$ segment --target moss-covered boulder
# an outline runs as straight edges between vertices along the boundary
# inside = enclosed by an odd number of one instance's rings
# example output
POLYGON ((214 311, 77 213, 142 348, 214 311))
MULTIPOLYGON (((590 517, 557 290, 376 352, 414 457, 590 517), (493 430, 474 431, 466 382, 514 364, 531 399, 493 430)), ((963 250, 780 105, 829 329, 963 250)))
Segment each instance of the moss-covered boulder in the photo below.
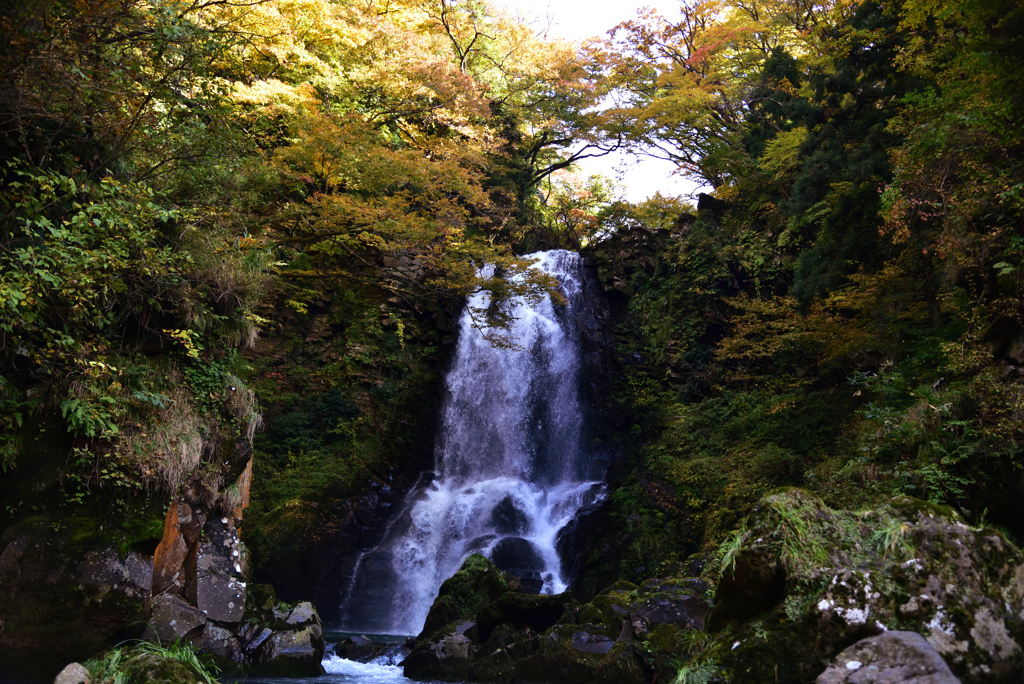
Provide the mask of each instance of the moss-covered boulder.
POLYGON ((448 624, 476 619, 477 612, 486 605, 496 600, 510 590, 507 576, 483 555, 475 554, 467 558, 458 572, 442 584, 437 597, 431 607, 419 638, 428 637, 448 624))
POLYGON ((556 595, 522 594, 509 592, 479 610, 476 617, 476 627, 480 640, 485 641, 489 639, 494 629, 503 624, 512 626, 518 631, 528 630, 533 633, 541 633, 561 621, 567 622, 572 620, 571 612, 578 607, 568 592, 556 595))
POLYGON ((100 524, 96 519, 70 519, 63 530, 48 518, 28 518, 9 528, 0 539, 0 614, 3 624, 0 634, 0 671, 15 678, 51 681, 65 663, 94 656, 98 651, 139 635, 147 616, 151 561, 145 554, 105 544, 99 532, 100 524))
POLYGON ((617 643, 598 638, 584 625, 561 624, 551 628, 539 641, 536 653, 516 663, 514 682, 544 682, 572 684, 587 684, 591 682, 615 682, 623 684, 643 684, 650 681, 650 677, 631 643, 617 643))
POLYGON ((675 625, 684 629, 703 630, 710 606, 708 585, 704 580, 697 578, 683 578, 666 580, 654 579, 645 582, 638 600, 629 607, 629 614, 634 634, 643 637, 658 625, 675 625))
POLYGON ((722 675, 735 682, 809 682, 824 670, 830 658, 858 640, 892 630, 920 632, 964 682, 1024 682, 1024 556, 996 530, 968 527, 952 509, 902 497, 878 509, 861 513, 833 510, 805 490, 792 489, 771 494, 760 501, 732 542, 726 544, 721 578, 709 624, 716 637, 694 662, 714 663, 722 675))
MULTIPOLYGON (((701 632, 709 606, 708 587, 704 581, 692 578, 650 580, 640 587, 627 582, 614 583, 586 605, 581 605, 567 592, 557 595, 541 595, 506 592, 471 614, 465 607, 461 612, 450 611, 451 599, 437 604, 454 620, 429 635, 422 635, 404 664, 405 675, 413 680, 527 682, 561 684, 618 683, 625 684, 649 682, 653 675, 670 682, 678 668, 674 659, 686 654, 687 634, 701 632)), ((472 572, 486 579, 486 559, 474 560, 472 572)), ((450 580, 446 586, 460 586, 450 580)))
POLYGON ((208 681, 207 676, 180 659, 166 657, 155 653, 141 655, 132 659, 125 671, 133 684, 204 684, 208 681))

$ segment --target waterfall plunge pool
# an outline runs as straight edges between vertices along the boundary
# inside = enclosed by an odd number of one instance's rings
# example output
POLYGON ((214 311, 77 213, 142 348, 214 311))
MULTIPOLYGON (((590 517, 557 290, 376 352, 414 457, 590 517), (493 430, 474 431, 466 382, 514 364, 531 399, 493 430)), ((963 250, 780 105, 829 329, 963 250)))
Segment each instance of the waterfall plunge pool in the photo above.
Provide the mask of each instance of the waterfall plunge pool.
POLYGON ((399 665, 410 650, 403 647, 407 637, 399 635, 365 635, 371 637, 375 645, 386 645, 381 653, 367 662, 362 662, 345 659, 333 654, 336 643, 353 634, 325 631, 327 641, 325 653, 322 663, 326 674, 315 677, 295 678, 266 678, 224 679, 225 684, 443 684, 437 681, 415 682, 403 676, 403 668, 399 665))

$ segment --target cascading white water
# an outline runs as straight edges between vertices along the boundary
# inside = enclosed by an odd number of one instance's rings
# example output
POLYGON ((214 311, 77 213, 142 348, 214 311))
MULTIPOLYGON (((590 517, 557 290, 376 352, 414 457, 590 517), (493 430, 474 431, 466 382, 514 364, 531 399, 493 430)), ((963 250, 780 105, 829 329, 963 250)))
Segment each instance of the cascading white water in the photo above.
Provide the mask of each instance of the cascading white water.
MULTIPOLYGON (((584 505, 599 496, 600 483, 586 480, 588 468, 582 449, 583 408, 580 397, 579 341, 571 323, 574 310, 582 304, 582 270, 578 254, 560 250, 532 254, 535 266, 556 277, 567 304, 562 308, 546 297, 534 306, 517 302, 509 333, 518 349, 494 347, 475 326, 468 309, 463 315, 453 366, 448 373, 436 457, 436 476, 430 484, 411 493, 404 511, 381 546, 362 557, 342 612, 344 630, 397 634, 417 634, 443 581, 455 573, 469 554, 482 552, 500 566, 524 578, 524 586, 549 594, 566 589, 555 544, 558 533, 584 505)), ((478 293, 468 303, 477 310, 488 305, 488 293, 478 293)))

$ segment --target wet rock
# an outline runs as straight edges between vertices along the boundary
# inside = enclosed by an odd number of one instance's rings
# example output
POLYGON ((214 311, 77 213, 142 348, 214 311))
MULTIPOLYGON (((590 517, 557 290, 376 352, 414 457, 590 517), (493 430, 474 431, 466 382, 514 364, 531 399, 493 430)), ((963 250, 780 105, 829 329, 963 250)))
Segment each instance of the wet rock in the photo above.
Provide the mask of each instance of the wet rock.
POLYGON ((863 639, 840 653, 817 679, 815 684, 960 684, 947 665, 927 640, 916 632, 891 631, 874 637, 863 639))
POLYGON ((355 661, 363 661, 373 656, 374 652, 374 646, 370 639, 365 636, 354 636, 347 638, 343 641, 336 644, 334 648, 334 652, 338 657, 355 661))
POLYGON ((198 632, 206 623, 206 617, 194 607, 190 605, 176 595, 165 594, 153 598, 149 601, 151 613, 144 632, 142 638, 149 641, 155 641, 166 644, 198 632))
POLYGON ((282 632, 273 632, 256 650, 253 660, 257 664, 248 671, 251 675, 261 677, 289 677, 316 676, 324 673, 321 663, 326 646, 320 625, 313 624, 301 629, 282 632))
POLYGON ((529 532, 529 521, 525 513, 517 507, 511 496, 505 496, 493 509, 490 518, 489 523, 498 534, 505 535, 521 535, 529 532))
POLYGON ((509 589, 508 583, 502 572, 483 555, 475 554, 467 558, 458 572, 441 585, 438 596, 432 605, 419 639, 430 636, 447 625, 467 620, 475 620, 477 612, 486 605, 496 600, 509 589))
POLYGON ((469 678, 470 670, 471 640, 466 636, 452 632, 436 636, 430 640, 420 641, 409 655, 402 663, 404 675, 409 679, 418 680, 463 681, 469 678))
POLYGON ((477 615, 477 628, 480 640, 485 641, 490 638, 491 633, 501 624, 509 624, 518 629, 530 628, 534 633, 541 633, 559 622, 567 610, 573 609, 573 599, 568 592, 556 595, 523 594, 509 592, 480 610, 477 615))
POLYGON ((84 666, 76 662, 68 665, 55 677, 54 684, 90 684, 91 680, 89 672, 84 666))
POLYGON ((652 580, 646 583, 644 587, 646 593, 640 601, 630 606, 629 613, 633 631, 641 638, 645 637, 653 627, 662 624, 676 625, 688 629, 703 630, 706 616, 710 608, 707 583, 702 580, 689 578, 680 580, 652 580))
POLYGON ((492 562, 500 569, 520 579, 521 591, 528 593, 539 593, 543 586, 543 580, 541 574, 545 566, 543 559, 533 544, 527 540, 519 537, 508 537, 499 541, 492 550, 491 557, 492 562))
POLYGON ((292 606, 280 604, 274 608, 273 614, 278 623, 278 629, 291 629, 298 628, 313 624, 320 625, 320 620, 316 610, 311 602, 305 601, 292 606))
POLYGON ((611 639, 600 634, 591 634, 585 631, 578 631, 571 636, 570 641, 571 648, 584 653, 592 653, 605 654, 610 651, 615 642, 611 639))

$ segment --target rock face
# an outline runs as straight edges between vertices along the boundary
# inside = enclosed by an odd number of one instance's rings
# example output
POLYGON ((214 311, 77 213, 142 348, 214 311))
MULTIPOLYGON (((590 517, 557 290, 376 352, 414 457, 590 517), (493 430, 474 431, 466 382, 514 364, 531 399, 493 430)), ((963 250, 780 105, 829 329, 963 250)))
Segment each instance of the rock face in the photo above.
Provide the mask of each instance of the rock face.
POLYGON ((123 554, 111 546, 100 545, 82 549, 76 539, 92 521, 78 521, 83 526, 54 532, 50 525, 30 520, 8 529, 0 544, 0 674, 16 679, 50 681, 66 662, 89 659, 100 649, 140 635, 147 613, 151 559, 135 550, 123 554))
POLYGON ((441 587, 445 600, 436 602, 426 623, 432 627, 423 631, 403 665, 406 677, 418 680, 586 683, 595 682, 646 684, 655 675, 668 682, 676 675, 675 662, 682 633, 702 628, 709 607, 706 584, 699 579, 653 580, 641 587, 622 582, 614 585, 583 607, 567 593, 551 596, 508 591, 492 578, 502 574, 483 557, 473 557, 441 587), (491 592, 473 593, 473 578, 491 579, 491 592), (644 637, 634 636, 634 624, 644 637), (451 609, 454 604, 463 607, 458 612, 451 609))
POLYGON ((718 633, 714 646, 704 654, 734 681, 809 681, 818 675, 827 660, 857 641, 893 630, 918 632, 965 682, 1024 682, 1024 661, 1021 647, 1024 636, 1024 556, 995 530, 969 528, 952 509, 902 497, 874 511, 859 513, 831 510, 807 491, 788 490, 765 497, 755 508, 725 558, 725 570, 717 588, 709 629, 718 633))
POLYGON ((817 679, 815 684, 959 684, 960 680, 954 676, 947 665, 927 640, 916 632, 890 631, 877 636, 864 639, 841 652, 817 679))
POLYGON ((216 516, 180 502, 171 504, 165 524, 164 535, 155 555, 150 616, 143 638, 164 642, 186 639, 202 653, 212 656, 224 673, 275 676, 314 676, 323 673, 321 662, 325 647, 320 620, 312 603, 292 605, 277 603, 271 589, 265 587, 253 592, 247 607, 246 551, 239 537, 234 517, 216 516))

